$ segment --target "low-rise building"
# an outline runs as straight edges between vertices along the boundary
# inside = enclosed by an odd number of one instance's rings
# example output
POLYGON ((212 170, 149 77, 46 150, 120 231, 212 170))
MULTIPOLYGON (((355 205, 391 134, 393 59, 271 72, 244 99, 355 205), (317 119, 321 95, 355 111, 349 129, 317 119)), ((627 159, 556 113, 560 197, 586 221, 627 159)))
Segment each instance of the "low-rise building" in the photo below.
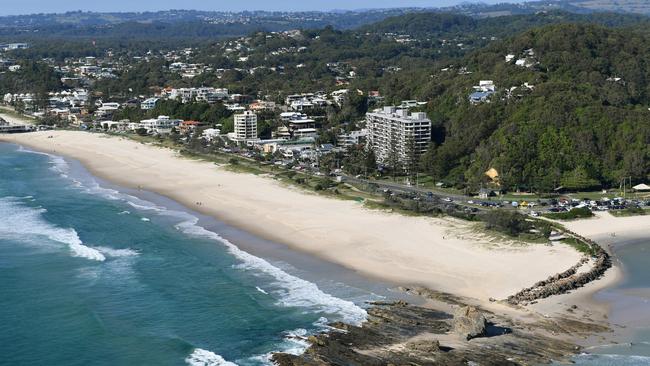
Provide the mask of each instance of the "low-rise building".
POLYGON ((136 129, 141 128, 145 129, 148 134, 153 134, 162 135, 171 133, 172 128, 180 126, 181 120, 173 119, 167 116, 159 116, 154 119, 148 119, 140 121, 140 122, 136 129))
POLYGON ((337 146, 342 148, 346 148, 360 144, 365 139, 367 135, 367 130, 365 129, 356 131, 352 131, 345 133, 340 133, 337 137, 337 146))
POLYGON ((149 110, 154 109, 159 100, 159 98, 149 98, 145 100, 140 104, 140 108, 143 110, 149 110))
POLYGON ((95 115, 97 118, 104 119, 108 119, 112 117, 113 113, 119 109, 120 105, 119 103, 113 102, 109 102, 105 103, 102 103, 100 107, 95 111, 95 115))
POLYGON ((179 125, 179 132, 182 134, 186 134, 191 132, 201 127, 207 126, 207 122, 195 121, 182 121, 179 125))
POLYGON ((204 130, 201 136, 201 138, 205 140, 206 141, 211 142, 220 137, 221 134, 219 129, 211 128, 209 128, 204 130))

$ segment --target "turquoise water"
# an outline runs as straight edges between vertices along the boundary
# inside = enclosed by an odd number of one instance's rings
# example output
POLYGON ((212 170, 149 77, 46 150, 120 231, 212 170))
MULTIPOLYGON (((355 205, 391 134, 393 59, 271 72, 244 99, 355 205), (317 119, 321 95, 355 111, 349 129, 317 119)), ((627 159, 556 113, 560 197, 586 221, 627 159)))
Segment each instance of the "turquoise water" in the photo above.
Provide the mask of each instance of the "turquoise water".
POLYGON ((0 365, 254 365, 267 364, 269 353, 275 351, 302 352, 305 342, 295 337, 325 329, 326 321, 340 320, 358 323, 365 318, 365 311, 358 304, 372 297, 371 293, 337 284, 318 284, 299 278, 298 270, 285 263, 268 261, 247 253, 215 231, 206 229, 197 216, 187 211, 172 209, 99 185, 92 177, 72 172, 68 163, 61 158, 27 151, 14 145, 0 144, 0 365))

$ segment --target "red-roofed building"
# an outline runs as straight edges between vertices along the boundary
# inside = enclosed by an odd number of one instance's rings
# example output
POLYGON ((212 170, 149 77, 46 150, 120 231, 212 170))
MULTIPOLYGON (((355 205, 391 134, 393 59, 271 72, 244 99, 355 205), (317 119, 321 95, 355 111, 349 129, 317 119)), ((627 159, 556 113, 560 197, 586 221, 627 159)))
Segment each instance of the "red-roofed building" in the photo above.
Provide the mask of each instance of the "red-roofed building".
POLYGON ((186 134, 196 129, 196 128, 203 127, 209 125, 205 122, 195 121, 184 121, 180 123, 179 127, 180 133, 185 134, 186 134))

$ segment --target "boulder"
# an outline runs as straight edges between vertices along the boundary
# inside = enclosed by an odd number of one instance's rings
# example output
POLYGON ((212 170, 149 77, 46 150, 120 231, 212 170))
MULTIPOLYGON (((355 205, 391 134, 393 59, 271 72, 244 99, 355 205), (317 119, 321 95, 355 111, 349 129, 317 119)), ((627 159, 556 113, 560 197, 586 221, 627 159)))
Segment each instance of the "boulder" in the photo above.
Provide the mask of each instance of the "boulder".
POLYGON ((469 340, 475 338, 487 335, 487 321, 484 315, 476 308, 472 306, 459 307, 454 313, 453 324, 453 331, 469 340))
POLYGON ((411 351, 415 351, 419 353, 430 354, 435 353, 440 351, 440 344, 438 340, 422 340, 418 341, 411 342, 406 345, 407 349, 411 351))

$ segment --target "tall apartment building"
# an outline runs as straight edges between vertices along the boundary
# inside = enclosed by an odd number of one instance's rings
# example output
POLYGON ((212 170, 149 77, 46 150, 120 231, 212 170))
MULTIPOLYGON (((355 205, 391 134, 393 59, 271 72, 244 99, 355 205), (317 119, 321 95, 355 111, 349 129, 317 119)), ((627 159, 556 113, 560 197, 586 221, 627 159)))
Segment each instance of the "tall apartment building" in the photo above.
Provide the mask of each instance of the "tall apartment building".
POLYGON ((257 127, 257 115, 250 111, 246 111, 243 113, 234 115, 234 136, 235 140, 240 141, 258 140, 257 127))
POLYGON ((408 165, 426 151, 431 140, 431 120, 427 118, 426 113, 421 112, 411 113, 407 110, 394 107, 385 107, 366 114, 368 147, 374 150, 378 162, 387 165, 396 164, 408 165))

